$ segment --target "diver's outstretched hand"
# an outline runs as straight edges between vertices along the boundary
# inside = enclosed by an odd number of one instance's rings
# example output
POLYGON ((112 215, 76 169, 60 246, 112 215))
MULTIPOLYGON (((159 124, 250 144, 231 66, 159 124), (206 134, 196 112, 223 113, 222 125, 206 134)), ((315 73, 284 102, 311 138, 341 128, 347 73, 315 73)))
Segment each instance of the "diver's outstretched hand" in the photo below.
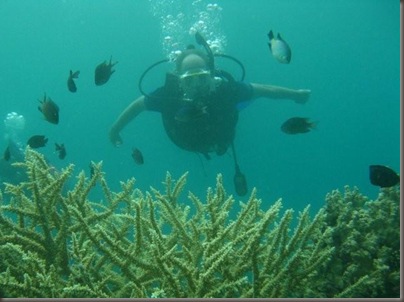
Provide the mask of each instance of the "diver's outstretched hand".
POLYGON ((295 102, 299 104, 305 104, 308 100, 311 94, 311 90, 307 89, 298 89, 296 92, 294 99, 295 102))
POLYGON ((119 132, 113 130, 115 129, 111 129, 109 133, 109 138, 110 140, 114 146, 118 147, 123 144, 122 138, 121 137, 119 133, 119 132))

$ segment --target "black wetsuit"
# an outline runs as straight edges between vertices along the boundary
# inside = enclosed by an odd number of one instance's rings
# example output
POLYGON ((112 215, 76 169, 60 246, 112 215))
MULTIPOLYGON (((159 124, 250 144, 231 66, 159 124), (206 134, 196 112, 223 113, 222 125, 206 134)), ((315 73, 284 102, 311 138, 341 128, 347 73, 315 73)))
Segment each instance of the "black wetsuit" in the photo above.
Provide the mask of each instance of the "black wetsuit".
POLYGON ((159 88, 152 93, 150 97, 145 98, 146 110, 161 112, 163 123, 166 131, 171 140, 179 147, 189 151, 199 152, 209 158, 208 152, 215 152, 219 155, 224 154, 234 138, 235 134, 235 129, 238 118, 238 104, 252 99, 252 88, 250 84, 239 82, 230 82, 224 81, 204 100, 200 100, 201 106, 184 118, 179 119, 178 116, 186 106, 191 106, 189 102, 183 100, 183 96, 181 92, 176 89, 168 89, 166 86, 159 88))

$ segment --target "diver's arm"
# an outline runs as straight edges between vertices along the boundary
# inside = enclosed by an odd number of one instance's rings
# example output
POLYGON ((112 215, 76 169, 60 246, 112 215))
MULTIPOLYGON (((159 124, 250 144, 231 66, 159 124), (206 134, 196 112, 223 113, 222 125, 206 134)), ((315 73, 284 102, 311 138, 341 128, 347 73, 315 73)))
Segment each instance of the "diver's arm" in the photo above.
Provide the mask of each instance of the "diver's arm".
POLYGON ((264 84, 251 83, 253 90, 253 99, 257 98, 262 97, 273 99, 289 99, 293 100, 297 103, 303 104, 307 102, 311 94, 311 90, 305 89, 292 89, 283 87, 264 84))
POLYGON ((117 119, 113 124, 109 132, 109 137, 111 142, 116 146, 122 145, 122 140, 120 134, 121 130, 139 114, 145 110, 144 97, 143 95, 135 100, 121 113, 117 119))

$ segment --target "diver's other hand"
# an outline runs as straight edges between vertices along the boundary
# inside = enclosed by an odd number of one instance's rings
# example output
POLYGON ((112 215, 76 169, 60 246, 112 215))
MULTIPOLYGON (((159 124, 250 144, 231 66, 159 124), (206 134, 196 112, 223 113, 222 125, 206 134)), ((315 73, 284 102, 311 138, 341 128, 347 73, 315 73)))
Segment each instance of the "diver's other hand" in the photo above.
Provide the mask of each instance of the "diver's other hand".
POLYGON ((121 137, 118 131, 117 131, 112 128, 109 133, 109 138, 113 145, 117 147, 119 147, 123 142, 121 137))
POLYGON ((298 89, 294 98, 294 101, 299 104, 305 104, 308 100, 311 94, 311 90, 307 89, 298 89))

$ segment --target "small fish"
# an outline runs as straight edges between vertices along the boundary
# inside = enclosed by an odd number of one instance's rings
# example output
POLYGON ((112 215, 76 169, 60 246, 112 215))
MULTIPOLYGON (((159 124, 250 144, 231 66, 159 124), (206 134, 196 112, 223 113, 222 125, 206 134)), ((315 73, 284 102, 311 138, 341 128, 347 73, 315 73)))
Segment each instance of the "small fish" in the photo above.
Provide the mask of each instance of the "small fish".
POLYGON ((73 93, 77 91, 77 89, 76 85, 74 81, 74 79, 77 79, 80 73, 80 71, 77 71, 73 73, 71 69, 70 72, 70 74, 67 81, 67 84, 69 91, 73 93))
POLYGON ((95 84, 98 86, 105 84, 109 79, 111 75, 116 71, 111 68, 119 62, 112 63, 112 57, 111 55, 110 61, 108 64, 107 61, 105 61, 97 66, 95 70, 95 84))
POLYGON ((293 134, 306 133, 315 128, 317 124, 317 122, 313 122, 309 121, 309 118, 297 117, 293 117, 284 122, 281 126, 281 130, 286 133, 289 134, 293 134))
POLYGON ((199 119, 208 114, 207 110, 207 106, 201 107, 203 108, 198 108, 197 106, 191 105, 185 105, 178 110, 174 118, 178 121, 181 122, 188 122, 199 119))
POLYGON ((370 165, 369 168, 369 176, 371 184, 381 187, 391 187, 396 185, 399 184, 400 180, 400 176, 394 171, 392 169, 382 165, 370 165))
POLYGON ((43 113, 45 119, 49 122, 53 124, 58 124, 59 120, 59 107, 52 101, 50 97, 46 97, 46 93, 42 101, 39 100, 40 104, 40 106, 38 106, 38 110, 43 113))
POLYGON ((268 35, 269 40, 268 45, 270 50, 274 58, 280 62, 286 64, 290 63, 291 57, 291 50, 289 46, 281 37, 279 33, 278 34, 276 39, 271 29, 268 35))
POLYGON ((45 135, 35 135, 31 137, 30 137, 28 141, 27 140, 27 145, 31 146, 30 147, 35 149, 36 148, 44 147, 49 139, 44 136, 45 135))
POLYGON ((66 155, 66 151, 65 147, 63 143, 59 145, 60 144, 55 143, 55 150, 60 153, 59 154, 58 156, 60 159, 64 159, 66 155))
POLYGON ((7 161, 11 159, 14 161, 23 161, 25 157, 24 152, 24 147, 22 143, 14 141, 15 140, 10 139, 8 142, 8 145, 3 155, 5 160, 7 161))
POLYGON ((4 152, 4 155, 3 156, 4 160, 9 161, 11 157, 10 147, 8 145, 4 152))
POLYGON ((132 157, 134 160, 136 164, 141 165, 144 163, 144 159, 142 154, 140 150, 136 148, 133 148, 132 151, 132 157))

